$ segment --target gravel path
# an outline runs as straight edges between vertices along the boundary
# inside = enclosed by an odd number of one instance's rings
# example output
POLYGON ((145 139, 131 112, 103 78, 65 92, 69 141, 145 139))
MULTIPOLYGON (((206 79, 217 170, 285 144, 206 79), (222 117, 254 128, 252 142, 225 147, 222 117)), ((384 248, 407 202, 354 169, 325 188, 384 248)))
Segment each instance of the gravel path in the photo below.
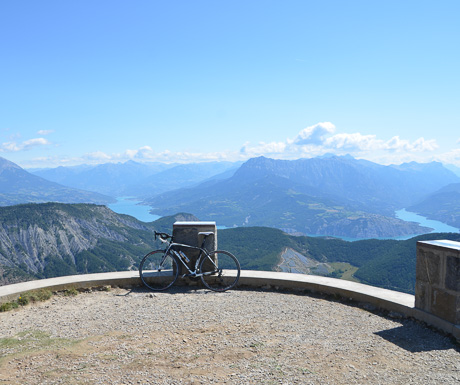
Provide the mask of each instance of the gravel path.
POLYGON ((140 290, 113 289, 108 292, 83 293, 74 297, 54 296, 51 300, 6 313, 0 313, 0 384, 308 384, 460 384, 460 348, 453 340, 411 320, 384 317, 353 306, 319 297, 289 293, 238 290, 222 293, 188 289, 179 287, 170 292, 153 294, 140 290))

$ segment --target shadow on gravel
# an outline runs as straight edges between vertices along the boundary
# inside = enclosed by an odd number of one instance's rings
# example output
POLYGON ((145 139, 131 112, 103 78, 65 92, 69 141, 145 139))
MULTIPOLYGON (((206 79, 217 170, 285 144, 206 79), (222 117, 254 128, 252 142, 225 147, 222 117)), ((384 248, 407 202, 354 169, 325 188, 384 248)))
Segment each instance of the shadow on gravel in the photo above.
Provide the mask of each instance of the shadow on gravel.
POLYGON ((453 349, 460 353, 460 347, 452 337, 443 335, 439 332, 417 323, 409 321, 409 322, 395 328, 376 332, 375 334, 407 351, 414 353, 419 352, 446 350, 453 349))
POLYGON ((146 295, 150 294, 153 296, 160 294, 186 294, 184 293, 193 294, 212 294, 217 295, 215 294, 221 295, 226 294, 231 292, 231 291, 220 293, 211 291, 209 289, 198 286, 185 286, 177 285, 179 286, 174 286, 164 291, 153 291, 147 288, 143 287, 134 287, 129 289, 126 294, 116 294, 119 296, 125 297, 134 294, 146 294, 146 295))

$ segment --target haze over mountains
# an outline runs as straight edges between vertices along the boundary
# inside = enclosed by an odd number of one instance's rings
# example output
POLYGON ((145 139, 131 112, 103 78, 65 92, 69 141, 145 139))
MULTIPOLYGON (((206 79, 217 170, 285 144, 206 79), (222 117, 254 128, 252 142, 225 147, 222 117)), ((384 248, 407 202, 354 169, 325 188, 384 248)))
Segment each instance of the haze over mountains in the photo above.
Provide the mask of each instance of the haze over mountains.
POLYGON ((301 237, 296 235, 306 234, 347 236, 355 238, 388 237, 427 233, 430 229, 394 218, 394 211, 403 207, 460 227, 460 178, 438 163, 421 164, 411 163, 394 166, 384 166, 350 157, 327 157, 289 161, 261 157, 251 159, 243 164, 215 163, 179 165, 128 163, 39 170, 33 172, 54 179, 50 181, 31 173, 0 157, 0 206, 0 217, 2 224, 0 235, 0 284, 39 278, 79 273, 135 269, 140 258, 151 248, 157 248, 152 238, 152 230, 171 231, 174 220, 216 220, 218 224, 238 228, 219 231, 219 246, 234 251, 245 269, 275 270, 296 268, 308 273, 350 278, 374 285, 413 293, 415 278, 415 243, 417 239, 445 238, 459 240, 460 234, 428 234, 405 241, 373 240, 346 242, 338 239, 301 237), (130 216, 116 214, 106 207, 84 204, 47 203, 18 205, 29 202, 93 202, 106 204, 120 194, 129 191, 164 217, 152 223, 141 222, 130 216), (287 267, 282 264, 288 257, 290 261, 287 267), (305 259, 309 267, 298 264, 305 259))
POLYGON ((67 203, 97 203, 106 204, 114 201, 113 197, 103 195, 99 193, 72 188, 41 178, 26 171, 14 163, 0 157, 0 206, 7 206, 22 203, 32 203, 47 202, 51 201, 67 203))
POLYGON ((48 201, 106 203, 118 196, 133 196, 152 208, 153 213, 160 215, 172 215, 178 212, 189 212, 204 220, 216 220, 218 224, 230 227, 239 226, 267 226, 279 228, 289 233, 339 236, 352 238, 393 237, 425 233, 431 230, 395 218, 394 211, 403 208, 422 213, 453 225, 458 225, 458 200, 454 199, 459 193, 455 187, 460 181, 460 177, 437 162, 422 164, 413 162, 395 166, 386 166, 348 156, 324 156, 319 158, 291 160, 278 160, 261 157, 251 159, 245 163, 217 162, 190 164, 139 163, 131 161, 125 163, 33 170, 33 175, 13 163, 3 159, 0 165, 0 205, 10 205, 20 203, 48 201), (441 198, 445 198, 447 207, 440 207, 441 198), (430 199, 436 201, 438 205, 431 203, 430 199))
POLYGON ((108 163, 95 166, 62 167, 32 171, 34 175, 71 187, 93 191, 114 197, 131 196, 138 198, 147 197, 167 191, 194 185, 222 173, 237 169, 241 163, 221 162, 213 162, 189 164, 168 164, 155 162, 147 163, 140 163, 132 161, 122 163, 108 163))
POLYGON ((245 225, 277 227, 291 233, 344 236, 355 238, 387 237, 428 232, 417 225, 394 219, 394 211, 414 204, 443 186, 460 181, 459 177, 438 163, 421 164, 411 163, 395 166, 384 166, 363 160, 334 156, 324 158, 302 159, 292 161, 268 159, 263 157, 251 159, 242 165, 232 177, 222 181, 208 182, 196 187, 168 192, 146 200, 156 214, 165 215, 180 211, 192 212, 197 216, 215 220, 228 226, 241 226, 245 225))
POLYGON ((419 213, 424 216, 446 223, 457 228, 460 228, 460 183, 454 183, 443 187, 437 191, 431 194, 423 200, 414 205, 408 207, 408 210, 419 213))

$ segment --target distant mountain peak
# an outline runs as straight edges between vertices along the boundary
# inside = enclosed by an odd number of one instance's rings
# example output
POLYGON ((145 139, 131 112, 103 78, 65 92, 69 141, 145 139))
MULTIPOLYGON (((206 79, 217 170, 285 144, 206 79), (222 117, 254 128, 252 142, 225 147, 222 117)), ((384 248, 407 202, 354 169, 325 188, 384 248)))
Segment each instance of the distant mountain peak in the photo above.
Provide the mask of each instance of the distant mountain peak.
POLYGON ((20 168, 22 171, 22 168, 16 164, 2 157, 0 157, 0 172, 7 169, 15 169, 19 170, 20 168))
POLYGON ((334 158, 344 159, 355 160, 355 159, 352 155, 348 154, 343 155, 339 155, 332 153, 326 153, 322 155, 321 155, 315 158, 321 159, 334 158))
POLYGON ((13 205, 21 203, 58 201, 56 202, 75 203, 107 203, 113 200, 113 198, 96 193, 67 187, 57 183, 49 181, 39 176, 30 173, 14 163, 3 158, 0 158, 0 206, 4 206, 13 205))

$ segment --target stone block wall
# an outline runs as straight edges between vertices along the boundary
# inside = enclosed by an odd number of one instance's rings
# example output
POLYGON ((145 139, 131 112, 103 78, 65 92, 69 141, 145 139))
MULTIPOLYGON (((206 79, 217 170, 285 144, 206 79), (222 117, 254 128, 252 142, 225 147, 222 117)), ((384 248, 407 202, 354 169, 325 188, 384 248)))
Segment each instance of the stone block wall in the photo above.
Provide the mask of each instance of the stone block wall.
MULTIPOLYGON (((203 232, 213 232, 215 236, 210 236, 206 238, 206 242, 204 248, 209 251, 217 250, 217 230, 215 222, 175 222, 173 225, 173 236, 174 242, 193 246, 197 247, 201 247, 204 237, 198 233, 203 232)), ((195 250, 183 247, 181 249, 191 261, 187 264, 189 268, 194 269, 199 254, 199 250, 195 250)), ((180 274, 186 274, 185 268, 180 271, 180 274)))
POLYGON ((455 325, 460 325, 460 242, 456 242, 447 240, 438 240, 436 241, 421 241, 417 243, 416 282, 415 307, 425 311, 455 325))

